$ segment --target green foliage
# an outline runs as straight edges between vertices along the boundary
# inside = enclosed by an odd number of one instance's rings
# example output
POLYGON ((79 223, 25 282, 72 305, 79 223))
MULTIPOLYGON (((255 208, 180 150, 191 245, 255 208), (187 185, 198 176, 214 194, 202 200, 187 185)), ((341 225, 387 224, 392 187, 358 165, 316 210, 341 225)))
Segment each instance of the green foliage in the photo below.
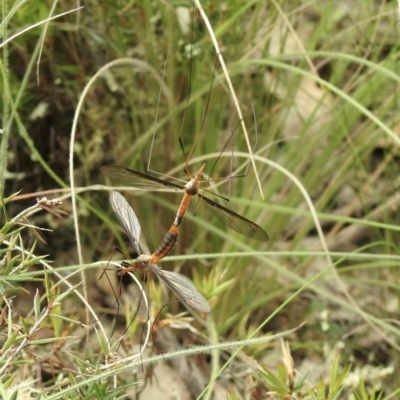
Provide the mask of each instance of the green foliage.
MULTIPOLYGON (((196 398, 212 398, 225 383, 228 388, 220 397, 236 399, 246 398, 363 399, 396 398, 399 366, 398 282, 400 217, 398 211, 399 162, 398 109, 398 11, 394 2, 354 0, 350 9, 340 2, 270 1, 204 1, 202 5, 217 40, 244 117, 238 115, 227 80, 203 18, 191 1, 160 2, 147 0, 94 2, 63 16, 58 15, 76 5, 46 2, 0 1, 0 91, 2 98, 0 145, 0 345, 0 398, 10 399, 33 395, 45 398, 123 398, 143 391, 142 381, 164 385, 156 368, 154 380, 148 364, 190 355, 195 344, 210 344, 209 348, 197 348, 196 358, 208 378, 192 367, 172 364, 196 398), (189 276, 210 304, 213 312, 208 317, 184 315, 181 303, 169 303, 172 295, 149 276, 135 293, 114 269, 112 250, 116 244, 130 258, 131 245, 122 233, 109 204, 100 165, 115 163, 146 173, 148 169, 184 183, 206 161, 203 188, 231 200, 227 207, 265 228, 271 240, 267 243, 253 241, 230 230, 200 201, 193 200, 180 228, 177 244, 162 267, 189 276), (269 335, 291 331, 287 343, 282 346, 283 360, 275 361, 269 335), (147 338, 152 337, 163 356, 147 355, 147 338), (254 165, 250 162, 248 142, 254 147, 254 165), (99 280, 97 270, 107 270, 99 280), (247 139, 241 121, 247 126, 247 139)), ((150 253, 156 248, 173 221, 182 193, 124 192, 138 216, 150 253)))

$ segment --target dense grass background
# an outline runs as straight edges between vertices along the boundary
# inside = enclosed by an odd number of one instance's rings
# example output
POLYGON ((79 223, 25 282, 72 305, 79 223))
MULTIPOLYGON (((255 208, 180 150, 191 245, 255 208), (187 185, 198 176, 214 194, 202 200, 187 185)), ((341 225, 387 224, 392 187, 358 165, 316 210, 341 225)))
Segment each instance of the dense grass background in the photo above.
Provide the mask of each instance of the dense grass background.
MULTIPOLYGON (((184 219, 176 247, 161 267, 188 275, 213 308, 208 318, 181 314, 185 310, 179 302, 163 308, 153 328, 154 346, 143 346, 146 309, 140 311, 121 340, 138 306, 140 291, 129 277, 120 289, 115 270, 98 280, 116 245, 126 254, 133 252, 109 205, 106 183, 98 168, 112 162, 146 173, 154 133, 150 170, 185 180, 185 161, 178 139, 181 134, 186 155, 196 142, 189 162, 192 173, 205 161, 212 179, 243 173, 249 163, 249 153, 237 111, 203 19, 191 2, 138 1, 89 2, 83 8, 22 33, 23 29, 80 4, 18 1, 11 7, 3 0, 1 24, 2 127, 0 155, 0 180, 3 211, 0 235, 2 312, 0 323, 3 348, 0 361, 2 398, 37 390, 46 398, 113 398, 144 390, 140 398, 170 398, 169 390, 182 398, 324 398, 389 399, 398 397, 399 365, 399 218, 398 47, 399 32, 396 3, 383 1, 215 1, 202 3, 217 39, 238 99, 251 143, 255 145, 255 171, 250 164, 245 177, 215 182, 210 189, 231 198, 226 206, 261 225, 269 234, 269 243, 257 242, 226 229, 202 203, 196 204, 184 219), (37 197, 63 198, 63 205, 35 205, 37 197), (77 194, 75 211, 71 199, 71 176, 77 194), (154 355, 186 350, 178 357, 154 355), (284 345, 274 333, 286 335, 284 345), (235 151, 233 160, 229 156, 233 142, 235 151), (262 194, 257 187, 256 173, 261 183, 262 194), (119 294, 119 309, 115 303, 115 293, 119 294), (212 345, 199 350, 197 344, 212 345)), ((140 221, 148 249, 154 250, 173 221, 182 194, 168 193, 144 194, 123 190, 140 221)), ((152 278, 145 280, 151 322, 173 295, 152 278)))

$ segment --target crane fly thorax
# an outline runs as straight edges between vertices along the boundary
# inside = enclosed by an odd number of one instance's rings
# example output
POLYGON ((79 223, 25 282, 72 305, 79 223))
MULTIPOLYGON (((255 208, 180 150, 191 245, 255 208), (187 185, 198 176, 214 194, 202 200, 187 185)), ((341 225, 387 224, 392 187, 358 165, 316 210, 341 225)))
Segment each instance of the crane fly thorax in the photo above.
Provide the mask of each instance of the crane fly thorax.
POLYGON ((197 179, 195 178, 193 179, 192 179, 187 183, 186 183, 184 187, 185 193, 186 193, 191 196, 194 196, 198 194, 199 190, 199 183, 197 179))
POLYGON ((135 267, 139 269, 147 269, 152 262, 150 261, 152 260, 151 256, 144 254, 140 254, 135 260, 135 267))

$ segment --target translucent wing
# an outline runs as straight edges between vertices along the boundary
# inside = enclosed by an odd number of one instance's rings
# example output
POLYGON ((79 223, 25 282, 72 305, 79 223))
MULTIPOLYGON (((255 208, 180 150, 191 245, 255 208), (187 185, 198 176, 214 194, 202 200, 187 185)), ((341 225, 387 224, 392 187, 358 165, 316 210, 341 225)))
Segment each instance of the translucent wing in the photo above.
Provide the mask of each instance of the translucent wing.
POLYGON ((211 310, 210 306, 206 300, 198 291, 194 286, 190 280, 183 276, 175 272, 163 270, 153 265, 150 265, 149 268, 158 276, 162 279, 165 283, 176 295, 181 301, 185 303, 196 311, 205 313, 209 313, 211 310))
POLYGON ((168 191, 168 187, 170 192, 172 190, 174 191, 183 190, 183 185, 176 184, 172 182, 167 181, 133 170, 121 166, 115 165, 107 165, 101 167, 100 170, 105 176, 108 176, 113 183, 125 185, 135 187, 139 189, 153 191, 168 191))
POLYGON ((205 203, 212 207, 216 210, 215 214, 217 217, 223 224, 237 232, 252 239, 263 241, 268 241, 269 239, 268 235, 260 226, 244 217, 224 207, 204 196, 200 194, 197 195, 206 202, 205 203))
POLYGON ((110 202, 116 216, 120 223, 123 227, 131 242, 134 248, 138 255, 142 254, 139 245, 139 241, 141 230, 139 222, 133 210, 125 198, 118 192, 112 191, 109 198, 110 202))

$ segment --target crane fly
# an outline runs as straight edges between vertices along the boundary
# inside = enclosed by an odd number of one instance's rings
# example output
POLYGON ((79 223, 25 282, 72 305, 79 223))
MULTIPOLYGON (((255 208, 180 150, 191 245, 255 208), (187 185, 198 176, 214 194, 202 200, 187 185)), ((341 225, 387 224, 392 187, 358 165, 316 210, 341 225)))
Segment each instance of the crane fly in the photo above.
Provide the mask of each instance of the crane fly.
MULTIPOLYGON (((166 243, 165 249, 166 253, 161 255, 161 258, 167 254, 172 248, 176 241, 178 233, 178 228, 182 221, 189 204, 191 197, 196 196, 217 211, 215 214, 226 226, 243 235, 249 238, 261 241, 268 241, 268 235, 260 226, 240 215, 219 204, 200 193, 200 181, 206 165, 204 163, 193 177, 189 174, 190 181, 183 186, 172 182, 161 179, 117 165, 110 165, 102 166, 100 170, 102 173, 110 178, 112 182, 124 184, 136 187, 136 188, 157 191, 165 190, 166 187, 184 191, 184 195, 173 223, 168 233, 175 238, 175 242, 171 246, 166 243)), ((159 261, 159 257, 155 262, 159 261)))
POLYGON ((204 297, 199 293, 190 280, 175 272, 163 270, 155 265, 155 264, 169 252, 175 244, 177 236, 170 238, 168 231, 159 247, 152 255, 144 254, 139 245, 139 241, 141 232, 141 226, 132 208, 124 197, 118 192, 114 191, 110 193, 110 202, 116 216, 130 240, 134 249, 138 256, 131 264, 125 264, 126 268, 121 271, 121 275, 130 271, 137 270, 145 272, 149 270, 156 274, 175 294, 180 300, 196 311, 205 313, 209 313, 211 310, 210 306, 204 297), (168 251, 165 251, 165 243, 171 246, 168 251))
MULTIPOLYGON (((112 182, 123 184, 146 190, 161 191, 167 187, 176 190, 184 190, 184 195, 174 221, 170 229, 159 246, 160 252, 159 254, 154 253, 154 264, 171 251, 177 239, 179 226, 183 219, 189 204, 191 197, 196 196, 217 211, 214 213, 223 224, 237 232, 249 238, 261 241, 269 241, 268 234, 257 224, 234 212, 212 200, 200 193, 201 180, 205 165, 204 163, 193 177, 191 176, 188 165, 188 161, 191 157, 200 133, 202 132, 206 118, 207 111, 209 107, 215 72, 219 58, 215 58, 214 74, 210 84, 210 89, 207 100, 205 112, 200 130, 196 133, 190 154, 186 156, 182 139, 191 90, 192 72, 192 45, 194 37, 194 13, 193 11, 191 23, 191 34, 189 78, 189 91, 183 116, 180 129, 179 142, 184 156, 186 168, 185 169, 190 180, 184 185, 179 184, 168 181, 118 165, 107 165, 100 168, 101 172, 110 178, 112 182)), ((151 145, 147 169, 150 170, 150 164, 152 151, 155 140, 158 113, 162 92, 162 86, 160 86, 157 105, 156 117, 154 123, 154 130, 151 145)), ((225 148, 233 137, 235 129, 228 140, 224 147, 225 148)), ((162 79, 163 82, 167 64, 165 63, 162 79)))

